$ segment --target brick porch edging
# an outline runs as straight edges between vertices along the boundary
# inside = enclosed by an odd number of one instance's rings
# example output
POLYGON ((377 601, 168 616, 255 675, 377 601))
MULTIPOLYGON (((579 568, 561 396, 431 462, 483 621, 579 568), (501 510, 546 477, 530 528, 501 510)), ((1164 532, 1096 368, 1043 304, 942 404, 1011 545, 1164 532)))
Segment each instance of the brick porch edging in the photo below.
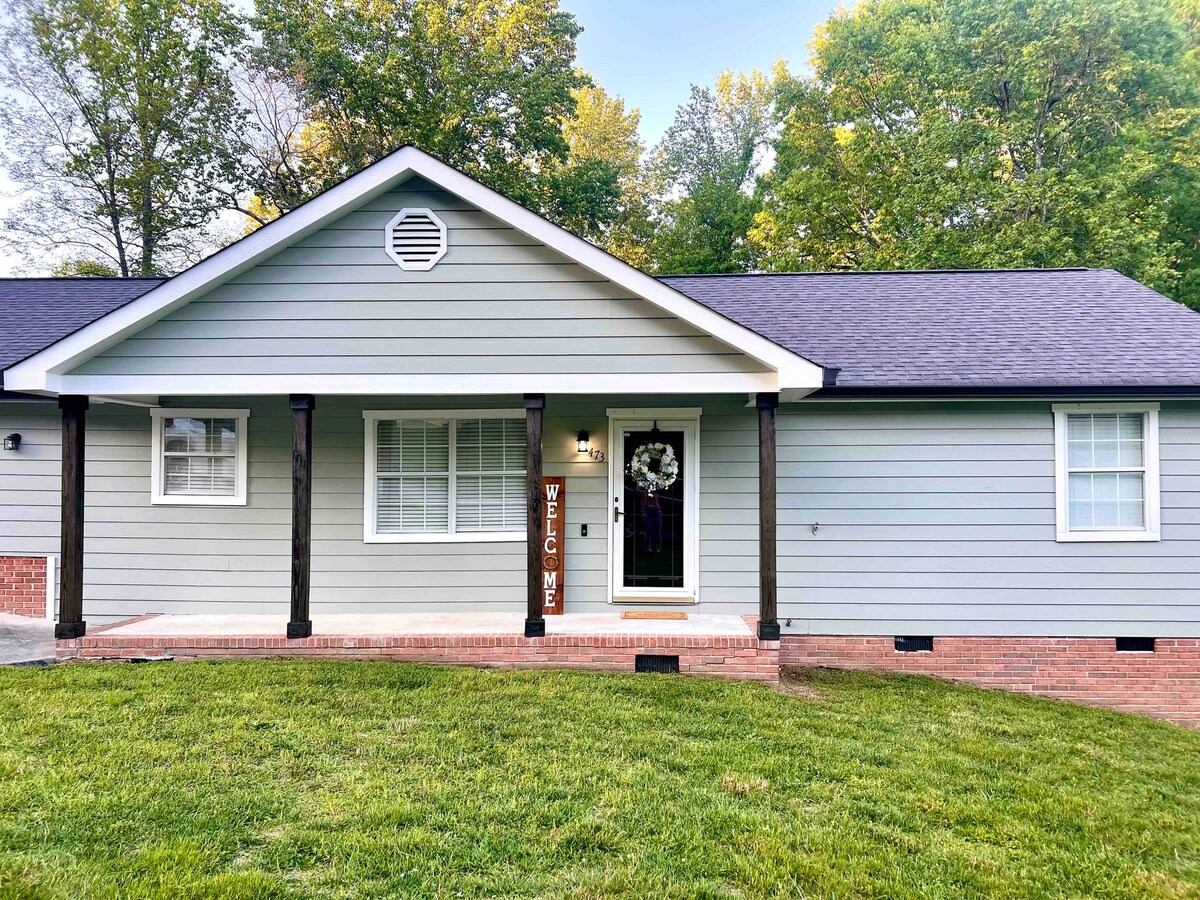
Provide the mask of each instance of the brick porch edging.
POLYGON ((778 659, 783 666, 881 670, 904 673, 929 675, 1010 691, 1111 708, 1150 716, 1200 728, 1200 638, 1159 638, 1154 652, 1116 652, 1113 638, 935 637, 933 652, 896 652, 892 636, 783 636, 778 659))
POLYGON ((57 641, 58 660, 151 659, 252 659, 277 658, 382 659, 425 663, 517 668, 564 668, 633 672, 636 654, 679 655, 680 672, 775 683, 779 681, 779 642, 759 641, 756 636, 556 635, 532 639, 510 634, 468 635, 320 635, 294 640, 272 635, 240 636, 146 636, 114 634, 110 631, 99 631, 78 639, 57 641))
POLYGON ((41 618, 46 616, 48 561, 46 557, 0 556, 0 613, 41 618))

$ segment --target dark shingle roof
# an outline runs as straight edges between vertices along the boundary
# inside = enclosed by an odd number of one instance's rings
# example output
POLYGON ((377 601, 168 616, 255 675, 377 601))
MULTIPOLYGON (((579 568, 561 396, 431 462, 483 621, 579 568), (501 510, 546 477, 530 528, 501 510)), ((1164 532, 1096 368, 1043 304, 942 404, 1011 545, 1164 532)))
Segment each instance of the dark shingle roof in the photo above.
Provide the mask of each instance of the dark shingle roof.
MULTIPOLYGON (((1109 269, 666 276, 661 281, 733 320, 821 365, 840 368, 837 388, 920 388, 1175 387, 1200 386, 1200 315, 1109 269)), ((0 280, 0 371, 155 287, 161 279, 32 278, 0 280)))
POLYGON ((723 276, 667 276, 662 282, 821 365, 841 367, 837 387, 928 387, 1179 386, 1200 385, 1200 315, 1115 271, 1092 269, 847 273, 723 276))
POLYGON ((160 283, 163 279, 149 278, 130 279, 112 278, 0 278, 0 371, 16 363, 146 292, 160 283))

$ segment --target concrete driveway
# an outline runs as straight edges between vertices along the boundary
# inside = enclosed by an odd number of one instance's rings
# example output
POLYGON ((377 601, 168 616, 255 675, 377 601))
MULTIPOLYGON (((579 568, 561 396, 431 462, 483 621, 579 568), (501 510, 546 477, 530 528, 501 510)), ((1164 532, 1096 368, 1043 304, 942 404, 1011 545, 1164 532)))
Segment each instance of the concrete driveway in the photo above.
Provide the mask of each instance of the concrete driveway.
POLYGON ((37 619, 6 614, 0 614, 0 665, 46 663, 55 661, 55 645, 53 635, 54 624, 44 619, 37 619))

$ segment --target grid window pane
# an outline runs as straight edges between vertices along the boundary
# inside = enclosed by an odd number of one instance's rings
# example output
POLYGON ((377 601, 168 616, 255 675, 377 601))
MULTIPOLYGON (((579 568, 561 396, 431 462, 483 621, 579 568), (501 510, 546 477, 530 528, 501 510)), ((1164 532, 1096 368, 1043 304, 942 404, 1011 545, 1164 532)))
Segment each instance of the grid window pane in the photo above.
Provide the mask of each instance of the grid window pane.
POLYGON ((377 474, 376 533, 445 533, 449 527, 449 422, 445 420, 403 419, 376 421, 376 468, 377 474))
POLYGON ((456 530, 462 532, 519 531, 524 529, 526 520, 525 475, 525 423, 521 418, 459 420, 457 424, 456 443, 456 530))
POLYGON ((1101 473, 1070 473, 1068 479, 1068 527, 1073 530, 1101 530, 1140 529, 1145 528, 1144 473, 1138 472, 1101 473))
POLYGON ((400 476, 381 478, 378 483, 378 492, 376 508, 376 527, 378 533, 446 533, 448 526, 449 491, 449 480, 447 476, 400 476))
POLYGON ((162 422, 163 433, 162 490, 164 495, 187 496, 234 496, 237 492, 238 419, 226 417, 163 417, 162 422))
POLYGON ((236 434, 237 420, 232 418, 207 418, 174 417, 163 419, 164 427, 164 448, 166 452, 223 453, 235 453, 237 448, 237 439, 236 434))
POLYGON ((376 533, 428 533, 518 531, 525 529, 526 504, 524 480, 525 434, 523 419, 488 419, 475 418, 458 420, 380 420, 376 422, 376 533))
POLYGON ((236 459, 232 457, 188 456, 168 456, 165 460, 164 494, 171 495, 211 496, 233 496, 236 492, 236 459))
POLYGON ((432 420, 381 420, 376 423, 376 453, 377 473, 448 473, 449 447, 449 422, 432 420))

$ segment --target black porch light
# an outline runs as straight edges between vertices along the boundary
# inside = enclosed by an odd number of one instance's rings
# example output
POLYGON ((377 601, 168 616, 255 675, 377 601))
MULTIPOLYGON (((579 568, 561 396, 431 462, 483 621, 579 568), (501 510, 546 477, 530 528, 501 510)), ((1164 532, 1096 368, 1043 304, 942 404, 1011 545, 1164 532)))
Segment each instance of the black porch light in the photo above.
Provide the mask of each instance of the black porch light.
POLYGON ((3 442, 3 449, 6 451, 18 451, 22 438, 19 433, 13 433, 4 437, 3 442))
POLYGON ((577 433, 577 448, 579 453, 586 453, 589 449, 589 434, 587 430, 581 430, 577 433))

